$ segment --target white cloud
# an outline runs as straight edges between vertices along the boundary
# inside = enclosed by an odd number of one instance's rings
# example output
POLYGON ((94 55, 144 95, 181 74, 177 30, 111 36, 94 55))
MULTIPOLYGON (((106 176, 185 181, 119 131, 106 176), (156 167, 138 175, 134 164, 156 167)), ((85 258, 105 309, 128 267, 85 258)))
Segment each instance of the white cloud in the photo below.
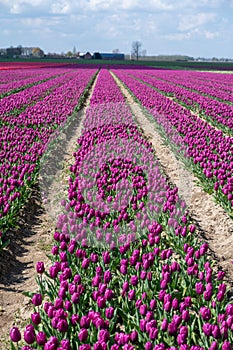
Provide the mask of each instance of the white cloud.
POLYGON ((210 22, 214 22, 216 19, 216 14, 214 13, 198 13, 196 14, 181 15, 179 16, 180 20, 179 22, 178 29, 181 31, 185 31, 193 29, 198 28, 206 24, 208 25, 210 22))
POLYGON ((171 41, 175 40, 176 41, 182 41, 188 39, 190 39, 192 35, 189 31, 188 33, 180 33, 168 34, 163 36, 164 39, 167 39, 171 41))
POLYGON ((36 27, 41 27, 45 25, 46 24, 46 20, 45 20, 41 18, 24 18, 22 19, 21 20, 21 24, 25 26, 27 26, 31 28, 36 27))
POLYGON ((204 35, 206 39, 214 39, 218 37, 219 37, 220 33, 218 32, 216 32, 204 31, 204 35))
POLYGON ((51 13, 54 14, 67 14, 71 12, 71 5, 64 0, 59 0, 61 1, 57 1, 57 2, 52 4, 51 7, 51 13))

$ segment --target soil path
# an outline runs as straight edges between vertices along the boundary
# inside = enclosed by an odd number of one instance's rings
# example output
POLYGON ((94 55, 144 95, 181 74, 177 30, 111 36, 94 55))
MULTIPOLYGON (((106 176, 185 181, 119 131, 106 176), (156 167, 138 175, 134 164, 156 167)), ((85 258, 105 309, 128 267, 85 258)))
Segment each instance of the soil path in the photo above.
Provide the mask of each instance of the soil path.
POLYGON ((10 246, 2 253, 0 261, 0 350, 10 349, 9 332, 12 326, 24 327, 28 322, 33 309, 30 299, 22 294, 23 291, 36 292, 38 288, 35 278, 36 274, 35 266, 38 261, 44 261, 46 267, 49 267, 51 263, 47 256, 51 252, 53 232, 56 228, 57 216, 61 211, 59 203, 61 198, 67 198, 68 176, 68 167, 72 163, 73 153, 76 148, 76 141, 80 137, 83 126, 83 120, 97 77, 96 78, 89 92, 84 108, 75 115, 69 126, 59 137, 59 146, 55 151, 51 152, 51 157, 46 158, 46 163, 41 162, 41 168, 39 174, 38 188, 34 188, 27 204, 21 214, 18 228, 8 233, 10 240, 10 246), (49 187, 44 179, 46 175, 50 175, 50 180, 49 187), (41 195, 47 189, 46 195, 47 201, 42 200, 41 195))
POLYGON ((181 195, 187 203, 189 212, 196 223, 203 238, 208 244, 212 253, 217 261, 220 268, 225 271, 228 281, 233 282, 233 268, 232 264, 233 254, 233 222, 220 205, 215 203, 214 199, 209 195, 198 185, 195 176, 185 169, 183 164, 175 158, 172 152, 164 143, 162 138, 157 131, 154 123, 147 118, 144 110, 139 104, 135 102, 132 96, 119 79, 112 73, 115 80, 123 93, 135 116, 139 126, 143 129, 145 134, 155 149, 159 161, 172 183, 176 184, 181 195))

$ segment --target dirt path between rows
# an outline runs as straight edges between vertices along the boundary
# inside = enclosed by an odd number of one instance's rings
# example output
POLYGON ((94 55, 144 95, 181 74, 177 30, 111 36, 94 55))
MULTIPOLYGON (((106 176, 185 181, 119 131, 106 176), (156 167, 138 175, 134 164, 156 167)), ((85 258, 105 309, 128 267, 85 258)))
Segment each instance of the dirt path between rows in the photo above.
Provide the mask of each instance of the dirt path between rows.
POLYGON ((36 292, 38 288, 35 278, 36 274, 35 266, 38 261, 44 261, 46 268, 50 266, 51 262, 47 256, 51 251, 53 234, 56 227, 57 217, 61 211, 59 203, 61 198, 67 198, 68 176, 68 167, 72 162, 77 140, 81 134, 85 112, 89 104, 90 98, 96 82, 97 76, 89 92, 84 108, 75 115, 69 126, 59 137, 55 151, 51 152, 51 157, 46 158, 46 162, 41 162, 41 166, 37 188, 33 189, 32 194, 20 217, 18 229, 13 230, 7 234, 10 239, 10 246, 2 253, 0 261, 0 350, 5 350, 10 349, 9 332, 12 326, 24 327, 29 322, 30 316, 33 311, 32 305, 29 298, 23 295, 22 292, 36 292), (41 197, 41 193, 46 190, 45 174, 51 177, 49 185, 46 195, 46 203, 41 197))
POLYGON ((199 231, 203 238, 208 244, 218 264, 226 273, 227 278, 232 284, 233 280, 233 266, 231 262, 233 259, 233 222, 220 205, 215 203, 214 199, 204 191, 201 187, 197 185, 195 177, 190 172, 185 169, 183 164, 175 158, 173 154, 164 143, 155 126, 146 116, 144 111, 139 104, 135 102, 132 96, 119 79, 112 73, 113 77, 120 88, 132 110, 140 127, 142 128, 146 136, 152 144, 158 156, 158 159, 169 179, 178 187, 180 195, 185 199, 189 212, 199 227, 199 231))

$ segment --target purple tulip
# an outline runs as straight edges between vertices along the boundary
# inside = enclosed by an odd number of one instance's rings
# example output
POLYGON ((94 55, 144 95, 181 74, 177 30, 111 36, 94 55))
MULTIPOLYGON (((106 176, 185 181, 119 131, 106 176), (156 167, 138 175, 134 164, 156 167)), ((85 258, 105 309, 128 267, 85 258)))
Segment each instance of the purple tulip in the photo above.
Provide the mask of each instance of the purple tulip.
POLYGON ((32 298, 32 303, 36 306, 40 306, 42 303, 42 295, 38 293, 36 294, 34 294, 32 298))
POLYGON ((19 342, 21 339, 21 334, 18 328, 16 327, 12 327, 10 331, 10 337, 13 342, 19 342))
POLYGON ((135 294, 136 296, 135 290, 130 290, 128 293, 128 299, 130 300, 134 300, 135 298, 135 294))
POLYGON ((233 316, 233 304, 228 304, 226 307, 226 313, 229 315, 233 316))
POLYGON ((138 341, 138 332, 134 330, 134 331, 131 332, 130 337, 131 341, 134 343, 138 341))
POLYGON ((206 321, 210 319, 211 317, 211 310, 209 308, 205 307, 201 307, 200 309, 200 313, 203 319, 204 320, 206 321))
POLYGON ((103 252, 103 260, 104 264, 109 264, 111 259, 110 256, 109 252, 108 251, 104 251, 106 252, 103 252))
POLYGON ((135 275, 133 275, 130 279, 130 283, 134 286, 136 286, 138 283, 138 277, 135 275))
POLYGON ((196 291, 196 293, 200 295, 203 294, 204 290, 204 286, 201 282, 197 282, 199 283, 196 283, 195 287, 196 291))
POLYGON ((82 267, 83 269, 87 269, 88 268, 90 263, 90 259, 88 258, 84 258, 82 262, 82 267))
POLYGON ((99 332, 98 339, 100 342, 105 342, 106 344, 109 339, 110 337, 109 331, 105 329, 101 329, 99 332))
POLYGON ((89 344, 84 344, 80 346, 79 345, 79 350, 91 350, 91 345, 89 344))
POLYGON ((167 301, 164 306, 164 310, 167 312, 170 312, 172 307, 172 305, 171 301, 167 301))
POLYGON ((232 350, 232 345, 229 341, 225 341, 222 346, 222 350, 232 350))
POLYGON ((68 324, 66 320, 64 319, 60 319, 57 324, 57 329, 61 332, 67 332, 68 330, 68 324))
POLYGON ((31 324, 27 325, 25 330, 24 333, 24 339, 28 344, 32 344, 35 340, 36 337, 34 328, 31 324))
POLYGON ((79 332, 78 337, 81 342, 85 342, 87 340, 88 336, 88 332, 86 328, 81 328, 79 332))
POLYGON ((72 350, 71 348, 70 341, 68 339, 65 339, 61 340, 61 345, 63 350, 72 350))
POLYGON ((152 311, 156 309, 157 305, 157 303, 156 299, 152 299, 150 302, 150 308, 152 311))
POLYGON ((166 331, 168 327, 168 322, 166 318, 164 319, 163 320, 161 324, 161 329, 162 331, 166 331))
POLYGON ((173 320, 172 322, 168 324, 168 333, 171 335, 175 335, 178 329, 177 326, 173 320))
POLYGON ((215 340, 214 342, 212 342, 210 347, 209 350, 217 350, 218 348, 218 344, 215 340))
POLYGON ((42 274, 44 273, 45 269, 44 262, 37 262, 36 267, 36 269, 37 273, 42 274))
POLYGON ((106 303, 106 298, 101 296, 100 295, 97 299, 97 304, 100 309, 103 309, 105 307, 106 303))
POLYGON ((75 314, 72 314, 71 319, 71 323, 73 326, 77 324, 78 323, 80 318, 79 315, 75 314))
POLYGON ((81 328, 89 328, 91 321, 90 317, 88 316, 82 316, 81 321, 80 319, 80 324, 81 328))
POLYGON ((110 308, 106 308, 105 313, 107 319, 112 319, 114 314, 114 308, 112 307, 108 307, 110 308))
POLYGON ((44 345, 46 342, 46 334, 43 332, 41 331, 37 333, 36 337, 36 341, 38 345, 44 345))
POLYGON ((57 349, 59 344, 58 340, 55 336, 51 336, 48 341, 44 344, 44 350, 55 350, 57 349))
POLYGON ((110 270, 106 270, 108 271, 105 271, 104 276, 104 283, 106 283, 106 284, 110 282, 112 277, 111 271, 110 270))
POLYGON ((40 321, 41 323, 41 318, 39 313, 38 312, 34 312, 36 313, 31 314, 31 318, 32 322, 36 325, 39 325, 40 321))
POLYGON ((147 305, 146 304, 142 304, 139 309, 140 314, 144 316, 146 315, 147 311, 147 305))
POLYGON ((151 342, 147 342, 144 347, 145 350, 152 350, 153 348, 153 346, 151 342))
POLYGON ((190 318, 190 315, 188 310, 183 310, 182 313, 181 317, 182 315, 182 319, 184 322, 188 322, 190 318))
POLYGON ((203 331, 206 336, 210 336, 212 333, 212 325, 209 323, 205 323, 202 328, 203 331))
POLYGON ((187 340, 187 337, 183 334, 178 334, 177 337, 177 342, 179 346, 184 345, 182 344, 186 344, 187 340))

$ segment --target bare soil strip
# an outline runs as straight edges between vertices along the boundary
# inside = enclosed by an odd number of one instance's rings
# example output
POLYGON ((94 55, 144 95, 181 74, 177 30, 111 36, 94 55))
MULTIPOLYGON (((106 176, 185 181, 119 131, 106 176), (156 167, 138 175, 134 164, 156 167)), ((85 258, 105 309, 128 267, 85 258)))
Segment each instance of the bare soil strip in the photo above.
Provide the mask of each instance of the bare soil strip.
POLYGON ((228 281, 233 282, 233 267, 231 262, 233 259, 233 222, 218 203, 217 205, 212 196, 208 195, 197 183, 196 179, 193 174, 186 170, 181 162, 177 161, 172 152, 164 143, 160 135, 156 130, 155 126, 147 117, 141 106, 135 102, 132 96, 117 77, 112 73, 115 80, 123 93, 135 116, 139 126, 142 128, 146 136, 152 144, 158 156, 158 160, 164 169, 170 180, 173 183, 179 188, 179 192, 186 202, 190 213, 192 217, 195 221, 203 238, 208 244, 212 253, 217 261, 220 268, 225 271, 228 281))
MULTIPOLYGON (((51 160, 57 156, 62 163, 62 167, 57 169, 51 173, 53 180, 49 188, 49 205, 44 204, 41 197, 41 187, 39 182, 37 188, 33 189, 32 194, 20 217, 18 228, 7 234, 10 239, 10 245, 2 254, 0 260, 0 349, 5 350, 10 348, 9 337, 9 331, 12 326, 17 326, 22 327, 28 323, 33 308, 29 298, 24 296, 21 292, 36 292, 38 288, 35 278, 36 274, 35 266, 38 261, 44 261, 46 267, 50 267, 50 261, 47 256, 51 252, 53 234, 56 227, 56 218, 60 211, 59 206, 55 207, 53 211, 50 210, 53 204, 58 203, 58 198, 63 196, 63 198, 67 198, 68 176, 68 166, 73 163, 73 153, 76 149, 77 144, 76 141, 80 137, 83 126, 83 121, 86 109, 89 103, 97 78, 97 76, 90 90, 84 107, 81 111, 77 113, 75 120, 65 134, 65 139, 62 144, 63 148, 60 153, 55 150, 51 160)), ((43 168, 40 175, 43 175, 43 168)))

